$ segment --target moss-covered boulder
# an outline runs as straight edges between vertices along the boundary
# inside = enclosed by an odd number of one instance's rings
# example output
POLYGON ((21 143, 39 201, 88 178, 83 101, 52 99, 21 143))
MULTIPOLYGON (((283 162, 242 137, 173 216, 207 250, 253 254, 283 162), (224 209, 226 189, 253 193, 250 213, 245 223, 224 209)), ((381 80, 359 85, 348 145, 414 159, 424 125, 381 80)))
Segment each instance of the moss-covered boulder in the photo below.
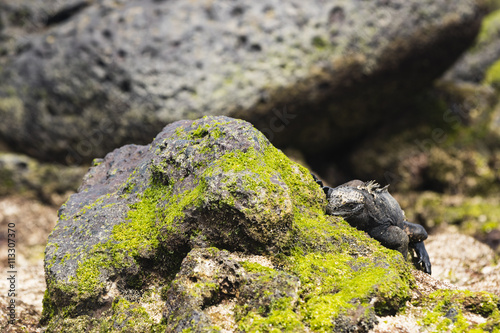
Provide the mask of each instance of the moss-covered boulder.
POLYGON ((250 120, 270 138, 281 145, 294 145, 309 153, 344 146, 345 142, 364 135, 367 130, 401 112, 393 105, 403 102, 444 72, 470 44, 478 29, 487 0, 434 0, 380 1, 332 0, 310 2, 269 0, 238 2, 219 0, 197 3, 187 1, 121 0, 116 2, 75 0, 60 2, 42 0, 0 2, 0 118, 0 137, 7 143, 33 156, 72 163, 90 160, 126 143, 147 143, 165 124, 181 119, 223 114, 250 120))
POLYGON ((377 315, 397 313, 409 298, 412 279, 409 266, 399 252, 388 250, 342 220, 324 214, 325 202, 324 195, 307 170, 290 160, 249 123, 225 117, 209 117, 194 121, 179 121, 168 126, 147 146, 126 145, 94 163, 79 190, 59 209, 59 220, 48 240, 45 255, 47 289, 44 301, 43 321, 48 332, 153 331, 179 332, 186 329, 195 332, 219 331, 223 329, 249 331, 366 331, 375 325, 377 315))

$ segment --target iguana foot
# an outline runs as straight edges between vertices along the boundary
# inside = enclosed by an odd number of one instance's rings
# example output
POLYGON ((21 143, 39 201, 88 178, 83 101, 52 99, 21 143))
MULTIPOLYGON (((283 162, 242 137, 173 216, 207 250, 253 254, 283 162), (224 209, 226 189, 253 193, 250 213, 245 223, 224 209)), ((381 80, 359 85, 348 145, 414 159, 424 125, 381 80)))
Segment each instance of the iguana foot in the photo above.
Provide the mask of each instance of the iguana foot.
POLYGON ((414 248, 417 258, 417 267, 419 268, 426 273, 430 275, 431 273, 431 265, 429 256, 425 248, 424 242, 422 240, 421 242, 417 242, 410 245, 414 248))

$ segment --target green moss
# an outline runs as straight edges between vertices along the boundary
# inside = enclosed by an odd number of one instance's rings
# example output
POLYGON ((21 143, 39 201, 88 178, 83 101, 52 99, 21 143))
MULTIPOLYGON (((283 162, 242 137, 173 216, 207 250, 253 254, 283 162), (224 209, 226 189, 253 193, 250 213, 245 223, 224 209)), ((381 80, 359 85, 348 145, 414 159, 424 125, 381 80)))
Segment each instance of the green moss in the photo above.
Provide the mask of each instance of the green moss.
MULTIPOLYGON (((269 193, 278 192, 282 192, 280 185, 272 182, 271 177, 276 174, 272 172, 273 170, 266 158, 267 154, 262 155, 253 148, 249 148, 246 152, 231 152, 222 156, 219 160, 215 162, 212 169, 206 172, 206 176, 211 177, 218 175, 223 175, 222 183, 227 189, 231 195, 226 198, 222 198, 221 203, 227 204, 233 206, 238 195, 237 192, 242 188, 253 191, 265 190, 269 193), (236 173, 238 178, 232 178, 236 173)), ((244 210, 249 208, 243 207, 244 210)))
MULTIPOLYGON (((289 306, 286 313, 292 312, 291 322, 280 320, 285 312, 277 310, 265 317, 258 313, 249 313, 240 323, 240 329, 251 331, 293 330, 300 317, 312 330, 321 331, 333 329, 333 319, 340 314, 359 305, 369 308, 374 294, 379 298, 375 305, 375 311, 379 313, 394 312, 408 299, 412 277, 408 266, 399 253, 383 248, 375 241, 343 222, 324 216, 324 200, 321 192, 310 176, 307 170, 291 162, 272 146, 259 158, 251 148, 245 153, 239 152, 226 155, 220 161, 226 168, 223 172, 246 170, 256 171, 263 179, 269 179, 269 170, 278 170, 292 195, 294 223, 291 240, 286 247, 291 248, 291 256, 280 256, 286 271, 299 277, 301 281, 301 304, 292 311, 289 306), (370 257, 354 257, 352 252, 355 245, 370 249, 370 257), (387 267, 386 262, 391 262, 391 267, 387 267)), ((244 267, 252 271, 270 271, 255 264, 243 263, 244 267)), ((271 190, 277 190, 274 184, 268 184, 271 190)))
POLYGON ((498 308, 499 300, 498 296, 484 292, 477 292, 458 290, 438 290, 416 304, 426 309, 424 316, 420 324, 430 331, 439 332, 445 331, 450 332, 499 332, 500 318, 500 311, 498 308), (464 314, 466 311, 481 316, 485 319, 485 323, 477 324, 468 322, 464 314))
POLYGON ((240 263, 244 269, 248 272, 253 273, 271 273, 275 271, 274 269, 267 267, 257 263, 246 261, 245 261, 240 262, 240 263))
POLYGON ((113 302, 112 309, 113 315, 111 316, 111 320, 114 324, 115 328, 119 328, 120 329, 115 331, 125 331, 132 330, 138 332, 141 326, 149 328, 151 321, 145 309, 141 307, 122 298, 118 298, 113 302))
MULTIPOLYGON (((174 232, 176 221, 183 216, 184 209, 188 206, 201 204, 202 194, 204 186, 202 182, 196 189, 173 195, 171 186, 165 186, 160 183, 153 181, 137 203, 131 205, 125 222, 115 226, 109 240, 94 246, 80 263, 77 269, 76 279, 72 280, 78 285, 78 295, 83 296, 95 295, 103 286, 100 276, 100 270, 120 269, 130 266, 134 258, 147 253, 153 253, 158 247, 162 238, 168 237, 169 231, 174 232), (163 235, 160 236, 160 229, 163 235)), ((104 200, 100 197, 94 204, 86 206, 81 210, 85 212, 104 200)))
POLYGON ((281 186, 278 180, 271 179, 279 173, 281 179, 285 184, 292 195, 292 199, 297 208, 313 206, 318 209, 323 202, 320 188, 313 182, 308 170, 301 166, 291 161, 279 150, 270 145, 268 145, 263 152, 258 152, 253 147, 244 152, 231 152, 221 157, 214 165, 211 171, 207 171, 208 175, 212 175, 218 172, 226 173, 251 171, 250 175, 243 175, 246 184, 248 189, 255 190, 264 187, 270 191, 279 191, 281 186), (254 179, 255 175, 259 175, 259 179, 254 179))
POLYGON ((500 10, 496 10, 485 17, 483 20, 480 32, 478 35, 476 45, 480 45, 481 44, 490 42, 494 39, 500 36, 500 10))
POLYGON ((369 308, 372 297, 376 294, 379 299, 375 305, 376 312, 380 313, 393 312, 409 298, 409 285, 408 276, 401 276, 397 269, 376 266, 367 258, 359 258, 355 259, 347 253, 326 253, 322 254, 314 253, 305 256, 297 254, 292 260, 290 270, 301 279, 303 303, 300 308, 305 320, 312 329, 320 331, 333 329, 333 319, 347 310, 356 308, 360 305, 369 308))
POLYGON ((305 327, 301 320, 300 315, 293 311, 291 304, 292 303, 291 299, 287 297, 284 297, 279 299, 272 304, 270 313, 266 316, 263 316, 255 312, 251 312, 239 321, 238 326, 239 329, 244 332, 301 332, 306 331, 305 327))
POLYGON ((209 116, 204 116, 193 123, 196 127, 187 131, 181 127, 177 128, 175 133, 179 139, 184 139, 191 140, 202 139, 206 137, 210 137, 214 139, 217 139, 225 136, 224 126, 230 123, 230 121, 214 121, 211 119, 210 123, 200 124, 210 118, 209 116))
POLYGON ((40 321, 42 324, 46 324, 57 312, 57 310, 56 306, 51 300, 49 293, 49 289, 45 289, 44 296, 42 301, 43 309, 40 321))
POLYGON ((319 49, 323 49, 326 48, 327 44, 327 43, 323 38, 319 36, 315 36, 312 40, 312 44, 315 48, 319 49))
MULTIPOLYGON (((302 249, 285 258, 285 271, 300 278, 300 300, 296 305, 287 297, 277 298, 272 304, 269 313, 258 310, 248 312, 238 320, 239 329, 246 332, 285 332, 304 331, 306 326, 314 332, 327 332, 335 330, 334 319, 341 315, 348 315, 349 310, 356 311, 361 307, 365 308, 365 315, 367 319, 375 313, 381 314, 393 313, 404 306, 405 301, 409 299, 410 286, 412 282, 411 274, 399 253, 381 248, 376 250, 374 257, 353 257, 347 250, 340 254, 331 246, 332 252, 320 251, 305 254, 302 249), (391 267, 377 263, 378 259, 397 264, 391 267), (376 294, 377 300, 372 306, 373 298, 376 294)), ((264 274, 257 278, 263 281, 262 286, 266 285, 265 279, 273 280, 277 273, 275 270, 253 263, 243 262, 242 266, 248 271, 264 274)), ((261 295, 256 297, 266 297, 265 290, 260 290, 261 295)), ((330 226, 331 232, 336 227, 330 226)), ((360 239, 365 237, 359 233, 360 239)))
POLYGON ((246 262, 242 262, 242 266, 247 270, 247 272, 252 274, 251 285, 254 290, 250 300, 246 303, 235 307, 235 318, 240 330, 246 332, 300 332, 305 331, 305 326, 302 320, 300 311, 297 311, 296 300, 293 289, 299 284, 292 277, 279 271, 261 265, 256 263, 246 262), (278 283, 283 290, 279 291, 275 290, 278 283))
POLYGON ((197 126, 199 127, 194 130, 189 132, 189 137, 192 139, 196 139, 203 138, 208 135, 214 138, 215 139, 217 139, 225 135, 225 134, 221 128, 220 125, 225 125, 221 123, 219 124, 208 124, 197 126))
POLYGON ((491 66, 490 67, 486 73, 485 79, 484 82, 494 87, 495 89, 500 90, 500 60, 498 60, 491 66))
POLYGON ((150 317, 144 308, 122 298, 116 298, 113 303, 111 309, 104 312, 97 318, 92 318, 85 315, 74 318, 67 318, 63 321, 59 321, 51 322, 47 328, 47 332, 86 332, 95 333, 108 332, 112 333, 125 332, 135 332, 139 333, 146 332, 165 332, 166 326, 161 323, 155 323, 150 317))
MULTIPOLYGON (((193 190, 189 190, 175 195, 172 192, 172 186, 166 186, 152 178, 150 186, 144 192, 138 202, 130 206, 126 222, 115 226, 109 240, 95 246, 85 253, 84 259, 78 265, 76 277, 71 280, 78 286, 78 294, 82 297, 89 297, 96 296, 103 285, 100 279, 100 271, 116 268, 122 268, 132 265, 131 259, 125 261, 125 257, 134 258, 145 253, 153 253, 159 245, 162 238, 167 237, 170 231, 175 232, 175 222, 182 217, 187 206, 200 205, 203 199, 204 183, 200 181, 199 186, 193 190), (160 238, 160 229, 163 233, 160 238)), ((80 210, 76 215, 83 215, 101 205, 109 194, 97 199, 94 203, 87 205, 80 210)), ((192 139, 206 136, 208 132, 207 126, 200 126, 189 134, 192 139)), ((133 182, 130 178, 125 187, 129 191, 133 186, 133 182)), ((220 130, 210 134, 218 136, 222 134, 220 130)), ((103 207, 110 207, 109 203, 103 207)), ((178 134, 183 135, 183 131, 178 134)))
MULTIPOLYGON (((307 181, 296 175, 308 176, 308 171, 290 172, 290 166, 281 165, 279 170, 289 177, 283 177, 293 194, 295 227, 291 256, 281 256, 287 271, 300 278, 302 303, 295 310, 293 318, 302 318, 311 329, 320 331, 333 329, 333 319, 340 314, 359 305, 368 307, 373 295, 381 295, 374 308, 379 314, 393 311, 401 306, 409 297, 409 290, 412 278, 408 267, 399 253, 384 248, 361 232, 349 226, 345 222, 327 218, 324 214, 321 200, 314 201, 317 186, 312 180, 310 188, 307 181), (372 258, 353 257, 351 252, 356 243, 363 247, 372 248, 372 258), (395 266, 388 268, 382 262, 391 262, 395 266), (379 259, 381 266, 376 266, 379 259)), ((271 313, 268 318, 256 319, 259 314, 249 314, 243 321, 242 327, 251 330, 259 330, 255 327, 263 328, 271 323, 275 329, 288 330, 288 322, 279 327, 280 321, 273 318, 271 313), (246 326, 247 322, 252 322, 252 326, 246 326)), ((251 270, 264 270, 254 265, 244 264, 251 270)))
MULTIPOLYGON (((117 249, 124 250, 128 250, 132 256, 136 256, 141 252, 150 250, 156 248, 158 245, 159 226, 161 214, 160 209, 160 203, 168 201, 171 191, 170 187, 163 187, 156 184, 145 190, 141 200, 137 203, 130 206, 127 221, 114 227, 112 237, 112 246, 117 249)), ((167 223, 172 222, 173 216, 167 223)))
POLYGON ((77 283, 79 296, 84 298, 93 296, 97 293, 104 287, 104 283, 100 279, 100 268, 105 268, 109 267, 109 259, 105 255, 101 254, 102 255, 94 255, 80 263, 76 271, 76 278, 69 280, 77 283))

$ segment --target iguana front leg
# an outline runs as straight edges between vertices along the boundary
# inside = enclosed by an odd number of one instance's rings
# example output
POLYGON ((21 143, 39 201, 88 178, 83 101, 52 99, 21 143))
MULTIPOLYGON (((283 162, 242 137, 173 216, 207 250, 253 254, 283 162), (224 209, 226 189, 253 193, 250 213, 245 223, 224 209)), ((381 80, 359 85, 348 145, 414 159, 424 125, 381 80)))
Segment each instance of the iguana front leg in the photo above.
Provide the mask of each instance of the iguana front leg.
POLYGON ((426 273, 431 274, 431 265, 429 256, 427 252, 423 240, 427 239, 428 235, 425 229, 420 225, 404 221, 402 227, 403 230, 405 231, 409 238, 409 247, 414 248, 417 258, 417 265, 426 273))
POLYGON ((401 253, 406 261, 408 253, 409 239, 406 233, 398 226, 394 225, 391 221, 387 221, 387 222, 369 230, 367 232, 371 237, 378 241, 384 246, 391 249, 396 250, 401 253))
POLYGON ((377 240, 386 247, 399 251, 407 259, 408 248, 414 248, 417 259, 415 266, 427 274, 431 274, 431 263, 423 241, 427 238, 427 234, 425 230, 422 226, 405 221, 404 222, 404 228, 394 225, 387 227, 382 226, 371 230, 368 232, 371 237, 377 240))

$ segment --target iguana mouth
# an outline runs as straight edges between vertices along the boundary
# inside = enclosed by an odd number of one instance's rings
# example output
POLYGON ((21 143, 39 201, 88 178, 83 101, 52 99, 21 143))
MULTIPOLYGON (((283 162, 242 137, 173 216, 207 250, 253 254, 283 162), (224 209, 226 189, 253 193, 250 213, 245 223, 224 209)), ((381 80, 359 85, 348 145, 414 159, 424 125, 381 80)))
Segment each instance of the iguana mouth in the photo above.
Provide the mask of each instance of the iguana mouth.
POLYGON ((330 215, 335 216, 339 216, 343 217, 356 215, 357 213, 361 212, 363 208, 362 204, 349 203, 342 206, 342 208, 336 211, 332 211, 331 210, 330 215))

